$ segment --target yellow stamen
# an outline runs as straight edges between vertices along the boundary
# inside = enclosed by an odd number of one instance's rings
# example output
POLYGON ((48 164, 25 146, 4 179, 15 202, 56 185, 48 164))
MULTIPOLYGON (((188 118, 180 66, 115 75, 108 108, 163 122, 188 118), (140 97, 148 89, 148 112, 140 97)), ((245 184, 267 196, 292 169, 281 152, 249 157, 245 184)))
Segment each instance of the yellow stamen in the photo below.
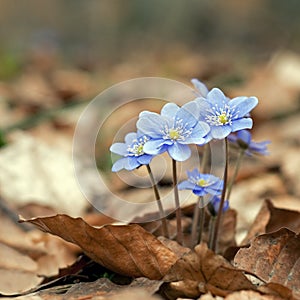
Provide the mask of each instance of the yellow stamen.
POLYGON ((180 136, 180 135, 177 130, 173 129, 170 129, 169 134, 170 139, 175 140, 177 140, 180 136))

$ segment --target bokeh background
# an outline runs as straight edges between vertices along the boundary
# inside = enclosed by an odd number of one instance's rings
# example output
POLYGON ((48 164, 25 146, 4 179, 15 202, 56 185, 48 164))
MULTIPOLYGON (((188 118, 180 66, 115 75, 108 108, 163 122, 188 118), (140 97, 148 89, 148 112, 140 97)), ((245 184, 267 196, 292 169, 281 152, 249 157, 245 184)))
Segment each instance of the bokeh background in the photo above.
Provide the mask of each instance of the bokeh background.
MULTIPOLYGON (((262 168, 252 159, 240 178, 246 178, 272 170, 280 172, 284 169, 283 156, 293 146, 297 154, 300 127, 299 120, 300 102, 300 24, 299 19, 300 1, 264 0, 241 1, 235 0, 190 0, 186 1, 172 0, 159 1, 135 0, 126 1, 116 0, 42 0, 0 0, 0 144, 4 146, 0 151, 0 196, 5 200, 20 204, 39 201, 60 211, 72 214, 82 214, 85 206, 77 203, 85 203, 74 176, 72 157, 72 140, 77 121, 87 104, 99 93, 117 83, 131 78, 153 76, 174 79, 190 85, 191 78, 198 78, 211 87, 218 86, 230 97, 241 95, 256 95, 259 99, 259 106, 252 112, 255 123, 253 133, 256 140, 272 139, 270 149, 272 154, 262 168)), ((102 130, 102 141, 96 145, 96 157, 99 168, 106 173, 114 189, 137 197, 136 191, 124 189, 124 183, 110 173, 111 161, 109 147, 116 131, 131 118, 144 109, 143 104, 129 106, 117 116, 113 116, 102 130)), ((270 178, 271 191, 265 191, 263 196, 274 195, 273 182, 280 181, 282 176, 293 185, 299 168, 295 162, 288 174, 280 174, 270 178)), ((142 190, 139 199, 144 197, 146 190, 142 190)), ((153 109, 161 108, 150 104, 153 109)), ((293 193, 299 193, 291 186, 293 193)))

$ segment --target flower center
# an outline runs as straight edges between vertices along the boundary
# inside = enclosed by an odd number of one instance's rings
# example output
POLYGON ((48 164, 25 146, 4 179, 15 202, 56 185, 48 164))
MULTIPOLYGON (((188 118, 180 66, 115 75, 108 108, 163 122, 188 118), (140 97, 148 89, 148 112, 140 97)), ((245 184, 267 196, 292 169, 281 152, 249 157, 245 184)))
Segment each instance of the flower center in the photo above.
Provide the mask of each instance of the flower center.
POLYGON ((220 108, 217 104, 213 106, 209 109, 207 111, 206 120, 209 125, 216 126, 223 126, 228 124, 230 125, 232 124, 232 120, 238 118, 238 111, 235 110, 235 107, 230 107, 228 104, 224 103, 225 104, 221 107, 220 108))
POLYGON ((165 140, 169 140, 176 141, 181 140, 183 141, 192 134, 192 129, 190 128, 186 128, 188 127, 188 123, 183 123, 183 120, 181 119, 176 119, 172 128, 170 128, 166 123, 163 129, 161 131, 165 140))
POLYGON ((206 187, 208 185, 208 181, 207 181, 204 179, 200 179, 197 181, 197 185, 201 187, 206 187))
POLYGON ((134 140, 130 146, 128 146, 127 151, 129 152, 128 156, 140 156, 144 154, 144 144, 150 139, 145 136, 144 136, 138 139, 134 140))
POLYGON ((226 113, 221 113, 223 114, 219 115, 219 122, 224 125, 228 123, 228 119, 227 118, 226 113))
POLYGON ((180 136, 179 132, 175 129, 170 129, 169 131, 169 135, 170 139, 175 140, 179 139, 180 137, 180 136))

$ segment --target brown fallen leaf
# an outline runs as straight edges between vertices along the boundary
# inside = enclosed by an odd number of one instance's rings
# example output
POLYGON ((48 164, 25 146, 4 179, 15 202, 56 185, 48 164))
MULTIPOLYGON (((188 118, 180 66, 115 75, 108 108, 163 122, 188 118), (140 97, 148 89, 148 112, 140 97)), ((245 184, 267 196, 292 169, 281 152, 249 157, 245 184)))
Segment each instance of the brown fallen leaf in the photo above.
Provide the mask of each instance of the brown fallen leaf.
POLYGON ((253 291, 238 291, 240 292, 235 292, 225 297, 225 300, 284 300, 284 298, 278 297, 280 296, 268 295, 261 295, 260 293, 253 291))
POLYGON ((101 278, 92 282, 82 282, 69 285, 56 286, 26 295, 19 299, 40 299, 55 300, 74 299, 81 300, 79 299, 108 300, 121 300, 125 299, 136 300, 158 300, 162 298, 154 294, 158 291, 162 283, 161 281, 151 280, 144 278, 137 278, 127 285, 122 285, 116 284, 106 278, 101 278))
POLYGON ((254 222, 247 235, 241 244, 248 244, 251 240, 253 238, 261 234, 272 232, 278 230, 283 227, 287 228, 299 234, 300 230, 300 212, 296 211, 279 208, 275 207, 271 201, 267 199, 264 203, 254 222))
POLYGON ((255 290, 255 286, 246 278, 242 271, 235 268, 221 256, 208 249, 206 244, 202 243, 195 247, 195 251, 192 251, 181 258, 175 263, 163 280, 169 284, 164 286, 164 292, 168 295, 172 295, 172 297, 197 297, 209 291, 214 295, 225 296, 231 292, 234 291, 246 289, 251 289, 255 290))
POLYGON ((20 222, 28 222, 33 224, 43 231, 59 236, 65 240, 79 246, 85 254, 103 266, 117 273, 128 276, 137 277, 146 277, 150 279, 161 279, 168 271, 178 258, 173 252, 166 247, 151 234, 144 230, 141 226, 137 225, 116 226, 108 225, 101 228, 94 228, 80 218, 73 218, 66 215, 57 215, 52 217, 38 218, 27 220, 23 220, 20 222))
POLYGON ((240 249, 235 256, 234 262, 236 266, 256 276, 263 281, 281 284, 291 289, 295 297, 300 297, 300 237, 293 232, 285 228, 283 228, 278 231, 271 233, 261 235, 254 239, 249 248, 240 249))

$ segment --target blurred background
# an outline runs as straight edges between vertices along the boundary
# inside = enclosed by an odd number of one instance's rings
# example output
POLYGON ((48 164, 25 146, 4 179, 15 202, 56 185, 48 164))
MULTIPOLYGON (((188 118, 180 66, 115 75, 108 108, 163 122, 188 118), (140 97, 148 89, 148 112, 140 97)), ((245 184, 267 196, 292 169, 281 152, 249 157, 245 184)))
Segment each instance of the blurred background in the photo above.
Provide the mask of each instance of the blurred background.
MULTIPOLYGON (((275 131, 269 122, 285 120, 292 115, 298 118, 300 107, 300 24, 299 19, 300 1, 262 0, 243 1, 235 0, 190 0, 186 1, 172 0, 132 0, 128 1, 114 0, 42 0, 0 0, 0 145, 7 145, 0 152, 0 194, 4 199, 26 203, 40 199, 60 210, 75 214, 81 213, 71 202, 82 197, 74 177, 72 161, 72 140, 76 124, 85 106, 98 94, 112 85, 131 78, 153 76, 175 79, 190 85, 190 79, 195 77, 206 83, 209 88, 219 86, 230 98, 239 95, 256 95, 260 101, 259 107, 253 111, 255 137, 261 140, 269 139, 281 141, 282 137, 286 137, 287 130, 275 131), (68 206, 65 197, 67 193, 72 200, 68 206), (50 187, 48 182, 56 182, 50 187), (33 156, 32 148, 37 152, 33 156)), ((126 122, 126 117, 142 111, 142 106, 129 107, 130 113, 122 113, 105 127, 102 133, 107 139, 96 148, 98 165, 102 169, 110 172, 111 163, 109 149, 111 142, 111 130, 116 131, 126 122)), ((275 171, 283 150, 274 145, 271 160, 275 171)), ((293 128, 292 141, 297 140, 300 124, 293 120, 286 128, 293 128)), ((115 178, 115 187, 120 189, 125 186, 115 178)))

